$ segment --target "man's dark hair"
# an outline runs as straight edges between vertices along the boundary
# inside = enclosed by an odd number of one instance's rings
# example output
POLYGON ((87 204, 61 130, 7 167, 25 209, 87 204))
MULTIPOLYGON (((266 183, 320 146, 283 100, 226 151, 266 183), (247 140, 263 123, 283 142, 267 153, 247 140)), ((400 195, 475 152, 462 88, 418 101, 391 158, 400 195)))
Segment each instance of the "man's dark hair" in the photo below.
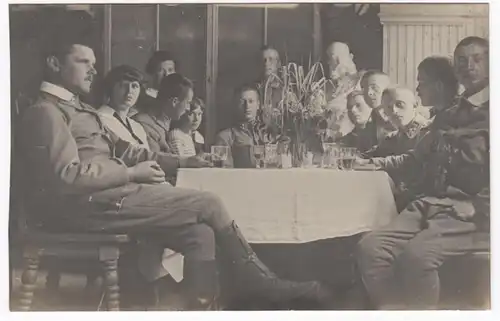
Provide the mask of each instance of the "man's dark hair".
POLYGON ((59 61, 63 62, 65 58, 71 51, 73 46, 78 45, 85 46, 93 49, 93 41, 89 37, 89 36, 81 33, 60 31, 60 32, 53 34, 52 37, 45 42, 45 45, 42 49, 42 64, 44 67, 44 78, 47 78, 49 75, 49 70, 47 64, 47 59, 52 56, 56 57, 59 61))
POLYGON ((363 85, 370 77, 379 75, 381 76, 385 76, 390 77, 384 72, 379 70, 371 69, 373 70, 368 70, 365 72, 364 72, 360 82, 361 87, 364 87, 364 85, 363 85))
POLYGON ((445 87, 445 92, 447 101, 451 101, 458 93, 459 86, 459 82, 455 74, 452 61, 450 58, 443 56, 431 56, 426 58, 419 64, 417 68, 419 72, 423 71, 425 74, 434 80, 441 82, 445 87))
POLYGON ((174 73, 167 76, 163 78, 160 84, 157 99, 161 101, 165 101, 169 99, 177 97, 181 100, 185 99, 190 89, 193 90, 194 88, 192 81, 178 73, 174 73))
POLYGON ((347 97, 347 109, 350 110, 354 105, 353 103, 355 98, 358 96, 364 97, 363 96, 363 92, 360 90, 353 90, 347 97))
POLYGON ((178 65, 177 61, 173 54, 169 51, 161 50, 153 53, 151 57, 148 61, 145 68, 146 73, 151 75, 151 74, 155 73, 156 69, 157 69, 158 65, 165 61, 169 61, 169 60, 174 62, 176 68, 177 70, 178 65))
POLYGON ((114 86, 121 81, 125 80, 130 81, 137 81, 141 86, 141 91, 143 84, 144 78, 142 73, 137 69, 131 66, 127 65, 121 65, 116 67, 109 71, 103 80, 102 87, 102 94, 103 98, 111 96, 114 86))
POLYGON ((184 113, 178 120, 173 120, 171 123, 171 130, 175 128, 179 128, 183 126, 188 120, 188 116, 190 116, 195 110, 199 108, 203 113, 205 109, 205 104, 201 98, 195 97, 190 104, 190 106, 189 110, 184 113))
POLYGON ((474 36, 470 36, 463 39, 459 42, 455 48, 454 53, 455 56, 458 48, 471 45, 472 44, 477 45, 482 47, 486 50, 488 51, 489 49, 489 42, 487 39, 480 37, 474 36))

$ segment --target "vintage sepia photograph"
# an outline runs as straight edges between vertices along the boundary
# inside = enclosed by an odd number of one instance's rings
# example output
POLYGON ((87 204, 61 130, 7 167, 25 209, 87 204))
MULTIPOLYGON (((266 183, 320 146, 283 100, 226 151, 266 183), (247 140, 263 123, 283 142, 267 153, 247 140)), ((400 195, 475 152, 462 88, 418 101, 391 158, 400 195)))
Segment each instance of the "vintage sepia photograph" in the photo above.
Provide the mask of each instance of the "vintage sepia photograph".
POLYGON ((124 3, 8 3, 8 33, 10 49, 10 156, 10 182, 8 219, 9 311, 342 311, 491 310, 489 49, 490 3, 371 2, 235 3, 124 3))

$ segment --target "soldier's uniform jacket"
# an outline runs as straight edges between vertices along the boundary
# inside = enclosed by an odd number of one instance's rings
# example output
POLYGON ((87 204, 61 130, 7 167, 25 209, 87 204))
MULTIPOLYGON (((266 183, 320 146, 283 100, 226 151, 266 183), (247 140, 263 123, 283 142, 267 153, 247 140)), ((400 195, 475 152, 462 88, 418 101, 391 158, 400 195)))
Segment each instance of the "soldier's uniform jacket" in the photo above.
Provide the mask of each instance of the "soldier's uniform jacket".
POLYGON ((78 97, 61 87, 45 82, 43 82, 37 102, 25 110, 21 119, 20 146, 26 166, 26 170, 29 174, 30 194, 35 203, 50 207, 54 204, 73 204, 82 203, 113 205, 120 206, 119 200, 130 194, 138 191, 140 184, 130 182, 127 169, 143 161, 156 160, 166 173, 175 173, 180 164, 180 159, 174 155, 156 153, 121 140, 110 132, 103 124, 96 110, 92 107, 81 102, 78 97))
MULTIPOLYGON (((428 127, 432 122, 417 112, 415 117, 405 128, 389 133, 381 143, 370 150, 363 153, 363 158, 384 157, 394 155, 400 155, 414 149, 417 143, 421 138, 428 131, 428 127)), ((402 209, 415 197, 413 193, 414 187, 420 185, 422 166, 414 166, 411 170, 403 169, 386 170, 394 181, 395 187, 394 191, 396 202, 398 209, 402 209)))
POLYGON ((230 149, 226 165, 233 166, 232 147, 247 146, 262 145, 275 142, 275 140, 267 131, 267 126, 259 121, 238 124, 230 128, 223 130, 216 136, 215 145, 222 146, 229 146, 230 149))
POLYGON ((397 127, 395 127, 385 114, 384 110, 380 107, 373 110, 371 114, 371 119, 375 125, 377 141, 377 145, 381 143, 385 138, 390 133, 397 130, 397 127))
POLYGON ((168 132, 169 134, 171 120, 167 116, 161 115, 156 115, 151 108, 147 108, 143 111, 138 113, 132 117, 133 119, 142 125, 147 135, 148 143, 149 147, 152 151, 157 152, 170 153, 171 151, 170 147, 168 143, 168 132))
POLYGON ((482 225, 488 226, 489 220, 489 101, 481 101, 474 96, 469 98, 462 97, 451 107, 437 114, 428 131, 421 137, 413 150, 405 154, 380 158, 372 158, 373 163, 388 171, 397 169, 410 171, 415 168, 422 166, 422 178, 418 185, 414 187, 416 196, 431 204, 441 206, 453 206, 454 202, 465 200, 474 206, 475 211, 474 219, 478 219, 482 225))
POLYGON ((373 149, 377 144, 377 131, 376 124, 371 120, 369 120, 364 128, 355 127, 351 132, 344 136, 337 139, 337 142, 344 146, 357 148, 359 152, 364 153, 373 149))
POLYGON ((430 120, 417 113, 415 117, 405 128, 389 133, 381 143, 365 153, 364 157, 383 157, 393 155, 399 155, 414 149, 422 134, 426 132, 427 127, 431 124, 430 120))

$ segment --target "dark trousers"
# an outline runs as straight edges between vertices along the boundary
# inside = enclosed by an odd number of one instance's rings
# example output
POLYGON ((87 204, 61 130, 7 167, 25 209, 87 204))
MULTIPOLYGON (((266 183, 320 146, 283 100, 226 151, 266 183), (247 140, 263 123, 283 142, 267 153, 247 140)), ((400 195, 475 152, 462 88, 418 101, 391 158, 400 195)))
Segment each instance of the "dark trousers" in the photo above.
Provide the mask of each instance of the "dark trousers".
POLYGON ((75 229, 95 232, 112 233, 125 233, 130 235, 153 240, 157 244, 181 253, 188 259, 211 260, 215 259, 215 240, 214 233, 230 225, 232 221, 220 199, 212 193, 179 188, 164 184, 156 185, 141 184, 134 187, 135 191, 124 197, 120 196, 108 196, 93 197, 90 202, 76 204, 82 213, 71 217, 65 222, 75 229))
POLYGON ((438 205, 432 205, 419 200, 411 203, 388 225, 376 231, 368 233, 360 242, 358 246, 358 263, 362 279, 373 302, 381 309, 403 308, 422 309, 435 309, 439 299, 440 287, 438 269, 447 258, 464 254, 472 251, 489 250, 484 241, 485 232, 478 232, 475 223, 462 221, 450 216, 448 208, 438 205), (427 215, 428 219, 424 220, 422 215, 427 215))

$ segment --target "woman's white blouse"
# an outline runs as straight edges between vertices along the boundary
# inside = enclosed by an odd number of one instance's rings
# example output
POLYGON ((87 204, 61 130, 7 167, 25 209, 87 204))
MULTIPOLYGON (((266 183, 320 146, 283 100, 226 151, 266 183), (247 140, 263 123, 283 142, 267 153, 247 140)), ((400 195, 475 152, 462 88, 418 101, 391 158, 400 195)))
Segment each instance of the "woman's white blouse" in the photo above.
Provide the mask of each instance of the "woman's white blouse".
POLYGON ((114 116, 115 110, 105 104, 98 109, 98 112, 105 126, 112 132, 123 140, 129 142, 134 145, 138 145, 143 147, 149 149, 149 146, 147 140, 147 135, 144 129, 141 124, 135 121, 129 117, 126 117, 135 135, 141 140, 142 144, 141 144, 135 139, 127 128, 114 116))

